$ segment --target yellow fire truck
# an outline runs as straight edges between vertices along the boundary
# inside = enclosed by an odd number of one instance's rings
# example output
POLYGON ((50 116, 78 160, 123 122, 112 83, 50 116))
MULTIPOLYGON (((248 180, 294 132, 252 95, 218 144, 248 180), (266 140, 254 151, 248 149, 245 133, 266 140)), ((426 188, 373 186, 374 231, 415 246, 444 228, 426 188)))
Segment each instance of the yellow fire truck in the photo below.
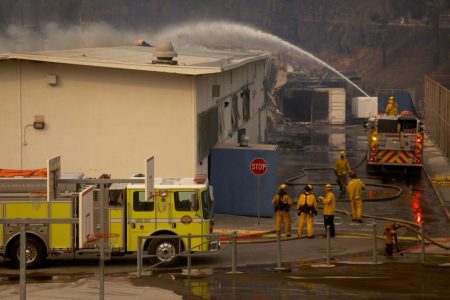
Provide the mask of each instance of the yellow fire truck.
POLYGON ((413 173, 420 172, 423 164, 423 152, 424 136, 422 124, 418 118, 412 114, 403 114, 405 115, 392 116, 384 115, 370 116, 367 125, 369 129, 368 134, 367 169, 368 173, 374 173, 388 169, 396 169, 401 168, 413 173))
POLYGON ((84 185, 79 174, 60 174, 59 157, 47 162, 47 177, 0 177, 0 221, 0 254, 11 261, 13 266, 20 266, 20 225, 16 221, 27 219, 26 234, 26 263, 28 268, 38 267, 50 255, 99 251, 94 249, 98 240, 106 239, 112 255, 122 255, 136 252, 138 247, 137 236, 153 237, 143 241, 143 250, 150 254, 152 263, 157 263, 161 266, 175 265, 180 259, 179 253, 187 249, 188 241, 184 236, 189 234, 193 235, 190 245, 192 252, 209 251, 217 250, 219 245, 217 239, 210 235, 213 229, 213 212, 212 189, 205 177, 187 178, 156 178, 150 182, 144 178, 151 179, 151 175, 134 176, 131 181, 120 183, 118 178, 103 190, 103 206, 100 201, 98 185, 84 185))

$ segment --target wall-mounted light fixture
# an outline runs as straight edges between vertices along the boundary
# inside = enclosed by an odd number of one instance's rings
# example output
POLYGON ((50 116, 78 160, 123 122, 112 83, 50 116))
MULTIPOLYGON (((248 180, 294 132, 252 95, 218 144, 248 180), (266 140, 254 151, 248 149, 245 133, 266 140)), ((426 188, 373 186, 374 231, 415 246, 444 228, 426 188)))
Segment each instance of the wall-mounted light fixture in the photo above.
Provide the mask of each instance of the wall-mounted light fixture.
POLYGON ((34 129, 41 130, 43 130, 45 127, 45 122, 34 122, 33 125, 34 129))
POLYGON ((43 130, 45 127, 45 117, 42 115, 35 115, 35 117, 33 125, 34 129, 41 130, 43 130))
POLYGON ((42 115, 35 115, 35 119, 33 123, 34 124, 29 124, 24 127, 23 140, 23 145, 26 146, 27 146, 26 137, 26 132, 29 127, 32 127, 37 130, 41 130, 45 129, 45 117, 42 115))

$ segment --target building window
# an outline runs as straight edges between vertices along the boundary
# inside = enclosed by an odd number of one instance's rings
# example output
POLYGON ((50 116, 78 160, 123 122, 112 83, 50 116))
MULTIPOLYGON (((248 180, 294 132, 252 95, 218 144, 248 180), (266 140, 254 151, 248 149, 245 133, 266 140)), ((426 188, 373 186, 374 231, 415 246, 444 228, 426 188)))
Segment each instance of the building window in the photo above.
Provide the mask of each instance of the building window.
POLYGON ((219 124, 218 117, 218 107, 214 106, 206 111, 198 114, 198 158, 199 162, 200 162, 209 155, 210 150, 218 141, 219 124))
POLYGON ((250 120, 250 90, 247 88, 245 88, 241 94, 242 100, 242 107, 243 121, 245 121, 245 122, 250 120))

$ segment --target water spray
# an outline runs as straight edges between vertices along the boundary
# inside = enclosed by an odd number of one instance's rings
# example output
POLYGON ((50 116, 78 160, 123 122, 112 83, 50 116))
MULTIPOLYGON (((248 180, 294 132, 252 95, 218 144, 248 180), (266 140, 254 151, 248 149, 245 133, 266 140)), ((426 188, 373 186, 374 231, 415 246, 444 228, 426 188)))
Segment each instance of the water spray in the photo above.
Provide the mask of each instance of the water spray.
POLYGON ((317 63, 325 67, 346 81, 367 97, 370 96, 344 75, 322 60, 307 51, 284 40, 276 36, 251 27, 246 25, 222 21, 220 22, 200 22, 184 23, 164 29, 155 37, 160 40, 170 40, 177 43, 181 47, 196 47, 203 46, 207 48, 212 47, 217 47, 218 44, 227 46, 234 48, 242 48, 253 49, 258 48, 273 51, 278 51, 282 50, 289 51, 301 57, 304 57, 317 63))

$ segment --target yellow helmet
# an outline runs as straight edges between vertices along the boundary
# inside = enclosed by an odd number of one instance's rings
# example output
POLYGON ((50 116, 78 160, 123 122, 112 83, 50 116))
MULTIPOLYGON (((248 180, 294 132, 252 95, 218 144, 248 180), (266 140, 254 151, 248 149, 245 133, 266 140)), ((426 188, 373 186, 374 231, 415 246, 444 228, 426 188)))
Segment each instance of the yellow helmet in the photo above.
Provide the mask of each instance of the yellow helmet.
POLYGON ((325 190, 332 190, 333 188, 334 187, 330 184, 326 184, 325 186, 325 190))
POLYGON ((313 189, 312 185, 308 184, 306 185, 305 185, 304 189, 305 191, 309 191, 313 190, 313 189))
POLYGON ((287 185, 284 183, 282 183, 279 187, 280 190, 284 190, 287 189, 287 185))
POLYGON ((340 156, 345 156, 346 155, 345 151, 340 151, 339 155, 340 153, 340 156))
POLYGON ((390 100, 395 100, 394 96, 390 96, 389 99, 390 100))

